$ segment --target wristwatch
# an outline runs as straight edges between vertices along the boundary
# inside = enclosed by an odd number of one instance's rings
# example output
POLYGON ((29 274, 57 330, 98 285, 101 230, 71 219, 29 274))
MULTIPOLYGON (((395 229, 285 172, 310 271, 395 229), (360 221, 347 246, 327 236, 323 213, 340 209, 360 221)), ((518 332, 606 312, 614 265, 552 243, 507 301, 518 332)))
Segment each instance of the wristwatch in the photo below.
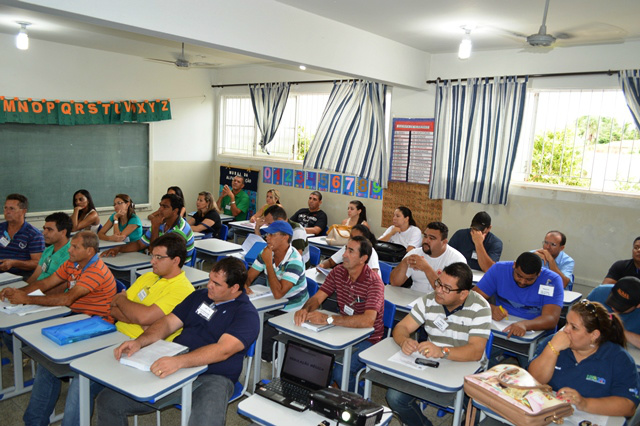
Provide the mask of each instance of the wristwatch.
POLYGON ((334 320, 333 316, 328 316, 327 320, 326 320, 329 325, 333 324, 334 320))
POLYGON ((450 348, 448 347, 442 347, 441 350, 443 354, 443 359, 447 359, 449 355, 450 351, 450 348))

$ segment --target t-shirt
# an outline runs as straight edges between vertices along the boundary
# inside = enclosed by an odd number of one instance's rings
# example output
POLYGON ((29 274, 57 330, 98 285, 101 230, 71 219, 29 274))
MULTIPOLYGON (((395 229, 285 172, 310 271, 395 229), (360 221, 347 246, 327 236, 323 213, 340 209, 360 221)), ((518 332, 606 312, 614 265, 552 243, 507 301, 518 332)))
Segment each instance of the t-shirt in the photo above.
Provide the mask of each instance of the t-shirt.
POLYGON ((303 228, 307 228, 318 227, 321 229, 320 234, 324 234, 326 231, 328 221, 326 213, 324 211, 320 210, 312 212, 307 208, 302 208, 295 213, 290 219, 290 220, 300 224, 303 228))
MULTIPOLYGON (((235 198, 236 206, 242 212, 233 218, 236 221, 246 220, 248 211, 250 204, 249 196, 245 191, 241 190, 238 194, 235 194, 235 198)), ((227 195, 222 199, 221 203, 222 205, 220 206, 223 211, 223 214, 229 215, 233 215, 231 209, 231 197, 227 195)))
MULTIPOLYGON (((301 255, 293 248, 290 245, 283 259, 278 265, 273 264, 277 279, 291 282, 294 286, 283 296, 289 300, 282 310, 287 311, 296 310, 304 304, 309 297, 306 285, 306 279, 305 270, 301 255)), ((251 267, 259 272, 265 272, 266 267, 262 258, 262 251, 253 263, 251 267)), ((266 276, 267 281, 266 285, 268 285, 268 279, 266 276)))
POLYGON ((306 230, 299 224, 290 220, 287 221, 291 226, 293 230, 293 235, 291 241, 291 246, 297 250, 302 252, 302 258, 305 265, 309 262, 310 257, 306 230))
POLYGON ((496 296, 496 304, 504 307, 510 315, 525 319, 533 319, 541 315, 542 307, 546 305, 552 305, 563 306, 564 292, 564 287, 560 276, 556 273, 547 269, 542 269, 539 276, 533 284, 525 288, 520 288, 516 283, 513 277, 514 269, 514 261, 507 261, 494 264, 484 275, 477 284, 477 288, 489 297, 496 296), (550 295, 546 295, 544 291, 547 291, 550 295))
POLYGON ((70 244, 70 239, 65 245, 58 250, 54 252, 54 248, 53 244, 47 247, 43 253, 38 264, 41 268, 42 272, 37 278, 39 280, 46 278, 56 272, 61 265, 69 259, 69 255, 68 251, 70 244))
MULTIPOLYGON (((0 225, 0 239, 8 241, 8 245, 0 241, 0 260, 7 259, 11 259, 23 261, 27 261, 31 259, 31 254, 42 253, 44 250, 44 238, 42 233, 32 225, 25 221, 20 229, 14 234, 13 238, 9 237, 8 231, 8 223, 3 221, 0 225)), ((32 273, 32 270, 28 271, 16 268, 11 268, 8 272, 26 277, 32 273)))
MULTIPOLYGON (((152 272, 148 272, 138 278, 126 292, 128 300, 146 306, 156 305, 167 315, 194 290, 192 285, 187 278, 185 272, 182 272, 176 276, 170 279, 164 279, 152 272)), ((136 338, 144 332, 143 328, 139 324, 127 323, 119 320, 116 324, 117 330, 132 338, 136 338)), ((168 336, 165 340, 172 341, 181 331, 181 329, 168 336)))
MULTIPOLYGON (((186 242, 187 256, 185 263, 189 262, 194 254, 195 244, 193 233, 189 224, 182 218, 178 218, 178 220, 174 226, 169 230, 165 231, 166 224, 162 223, 159 228, 159 237, 166 233, 173 232, 177 233, 183 237, 186 242)), ((149 246, 151 238, 151 228, 145 233, 140 240, 145 246, 149 246)))
MULTIPOLYGON (((628 313, 618 313, 618 315, 622 321, 625 329, 634 333, 640 334, 640 309, 635 309, 628 313)), ((613 312, 610 306, 605 303, 610 294, 614 284, 602 284, 591 291, 587 297, 588 300, 601 303, 606 307, 609 312, 613 312)))
POLYGON ((183 332, 175 338, 174 342, 187 346, 191 351, 207 345, 217 343, 223 334, 228 334, 238 339, 244 345, 244 349, 232 355, 224 361, 209 364, 207 371, 203 374, 216 374, 229 378, 234 384, 242 371, 244 358, 248 349, 258 336, 260 328, 260 321, 257 311, 247 296, 244 292, 235 299, 215 305, 216 311, 208 321, 196 312, 203 303, 209 306, 214 302, 208 297, 208 290, 204 289, 193 292, 171 312, 183 322, 183 332))
MULTIPOLYGON (((128 242, 133 242, 137 241, 142 237, 143 233, 142 223, 139 217, 134 213, 131 218, 125 223, 119 221, 118 228, 121 233, 127 226, 132 225, 136 226, 135 230, 128 235, 128 242)), ((109 219, 113 224, 115 214, 114 212, 109 219)))
POLYGON ((56 271, 56 275, 61 279, 67 282, 67 290, 77 286, 83 287, 89 290, 89 293, 73 302, 70 307, 73 312, 82 313, 93 316, 97 315, 102 317, 106 320, 113 323, 114 321, 110 314, 110 304, 116 293, 116 282, 109 268, 103 262, 97 253, 87 264, 82 270, 77 263, 68 260, 56 271))
MULTIPOLYGON (((447 245, 445 252, 437 258, 432 257, 426 254, 420 246, 412 250, 405 255, 405 258, 411 255, 419 255, 426 259, 430 266, 436 271, 444 269, 447 266, 453 263, 459 262, 466 263, 465 257, 455 249, 447 245)), ((433 292, 433 288, 426 275, 423 271, 408 267, 406 273, 407 278, 412 278, 413 282, 411 288, 420 292, 429 293, 433 292)))
MULTIPOLYGON (((379 258, 377 252, 372 247, 372 253, 370 258, 367 264, 372 270, 377 270, 378 275, 382 278, 382 274, 380 268, 379 262, 379 258)), ((336 265, 343 263, 343 256, 346 250, 346 246, 343 246, 335 253, 331 256, 331 260, 333 260, 336 265)))
MULTIPOLYGON (((411 225, 407 230, 394 234, 388 241, 392 243, 400 244, 406 248, 410 246, 414 247, 421 247, 422 243, 422 233, 418 227, 411 225)), ((380 239, 391 233, 394 227, 393 225, 387 228, 387 229, 379 239, 380 239)))
POLYGON ((384 285, 379 275, 375 273, 366 265, 364 267, 360 275, 355 282, 351 281, 348 271, 341 265, 337 265, 328 275, 319 290, 321 290, 329 296, 336 292, 338 305, 341 315, 346 316, 345 306, 350 306, 353 310, 355 315, 359 315, 368 310, 372 310, 376 311, 376 318, 374 322, 374 330, 371 336, 367 340, 373 344, 380 341, 383 335, 384 293, 384 285))
POLYGON ((203 216, 200 211, 195 212, 191 217, 195 220, 194 226, 201 225, 201 224, 207 228, 203 231, 203 233, 208 234, 212 234, 213 238, 218 238, 222 223, 221 222, 221 218, 216 210, 212 209, 203 216), (208 226, 202 223, 205 219, 209 219, 214 222, 212 226, 208 226))
MULTIPOLYGON (((477 255, 470 231, 470 228, 457 230, 448 243, 448 245, 456 249, 467 259, 467 263, 472 269, 481 270, 480 266, 477 260, 477 255)), ((489 232, 484 239, 483 245, 488 255, 494 262, 498 262, 502 253, 503 245, 502 241, 496 236, 493 233, 489 232)))
POLYGON ((632 258, 628 260, 622 260, 614 262, 607 273, 606 277, 617 281, 626 276, 631 276, 635 277, 640 278, 640 268, 637 268, 632 258))

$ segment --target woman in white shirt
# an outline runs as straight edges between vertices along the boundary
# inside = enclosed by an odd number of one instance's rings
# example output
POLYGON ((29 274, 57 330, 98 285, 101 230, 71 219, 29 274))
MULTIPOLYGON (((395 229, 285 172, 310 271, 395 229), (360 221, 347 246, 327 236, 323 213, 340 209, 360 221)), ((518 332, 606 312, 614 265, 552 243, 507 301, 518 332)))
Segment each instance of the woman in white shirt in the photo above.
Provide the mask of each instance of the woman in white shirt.
POLYGON ((378 238, 379 240, 399 244, 405 247, 408 252, 416 247, 420 247, 422 244, 422 234, 415 221, 409 208, 400 205, 394 212, 393 220, 392 221, 393 225, 386 230, 383 235, 378 238))

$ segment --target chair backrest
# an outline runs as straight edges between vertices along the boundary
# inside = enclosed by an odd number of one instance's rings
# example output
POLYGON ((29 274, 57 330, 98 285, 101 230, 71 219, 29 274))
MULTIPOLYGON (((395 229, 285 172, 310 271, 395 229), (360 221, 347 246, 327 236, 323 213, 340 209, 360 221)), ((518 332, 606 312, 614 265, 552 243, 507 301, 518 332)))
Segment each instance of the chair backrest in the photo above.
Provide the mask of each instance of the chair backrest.
POLYGON ((393 328, 396 310, 396 305, 389 301, 385 300, 384 306, 383 323, 384 327, 388 329, 387 333, 387 337, 390 336, 393 328))
POLYGON ((575 278, 574 274, 571 275, 571 279, 570 281, 567 285, 565 289, 566 290, 572 291, 573 286, 575 278))
POLYGON ((318 265, 320 262, 321 251, 318 247, 311 245, 309 245, 309 257, 310 263, 313 267, 314 266, 318 265))
POLYGON ((379 265, 383 283, 386 285, 390 284, 390 275, 392 270, 392 266, 389 264, 385 262, 379 261, 379 265))
MULTIPOLYGON (((197 258, 197 249, 194 247, 193 251, 191 253, 191 258, 189 261, 185 262, 185 266, 195 267, 196 262, 197 258)), ((189 256, 189 253, 187 253, 187 256, 189 256)))
POLYGON ((225 241, 227 240, 229 228, 228 227, 226 224, 222 224, 219 231, 218 238, 225 241))
POLYGON ((486 343, 485 351, 486 357, 489 361, 490 358, 492 347, 494 336, 492 331, 491 330, 490 335, 486 343))
POLYGON ((314 280, 308 277, 306 277, 307 285, 307 292, 308 290, 309 297, 313 297, 316 293, 318 289, 318 283, 314 280))
POLYGON ((124 283, 119 280, 116 279, 116 288, 118 293, 120 293, 122 291, 127 289, 127 288, 124 283))
POLYGON ((244 395, 248 393, 248 389, 249 379, 252 375, 251 372, 251 368, 255 353, 255 347, 256 343, 255 340, 249 348, 245 357, 245 376, 244 383, 238 381, 234 385, 234 391, 231 397, 228 402, 232 402, 238 399, 244 395))

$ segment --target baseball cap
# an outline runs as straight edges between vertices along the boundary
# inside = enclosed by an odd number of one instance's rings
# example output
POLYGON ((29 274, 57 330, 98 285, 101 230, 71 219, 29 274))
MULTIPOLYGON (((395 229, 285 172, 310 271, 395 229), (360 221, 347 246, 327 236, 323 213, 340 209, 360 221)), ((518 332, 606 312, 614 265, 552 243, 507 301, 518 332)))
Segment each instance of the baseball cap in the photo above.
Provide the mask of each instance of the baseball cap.
POLYGON ((629 276, 620 279, 613 287, 605 303, 618 312, 624 312, 640 304, 640 279, 629 276))
POLYGON ((481 211, 476 214, 473 218, 471 222, 471 227, 473 228, 477 228, 483 230, 488 227, 491 226, 491 219, 490 215, 486 212, 485 211, 481 211))
POLYGON ((261 234, 265 235, 266 234, 272 234, 280 232, 287 234, 291 236, 293 235, 293 230, 291 226, 287 221, 277 220, 273 222, 268 227, 261 229, 261 234))

